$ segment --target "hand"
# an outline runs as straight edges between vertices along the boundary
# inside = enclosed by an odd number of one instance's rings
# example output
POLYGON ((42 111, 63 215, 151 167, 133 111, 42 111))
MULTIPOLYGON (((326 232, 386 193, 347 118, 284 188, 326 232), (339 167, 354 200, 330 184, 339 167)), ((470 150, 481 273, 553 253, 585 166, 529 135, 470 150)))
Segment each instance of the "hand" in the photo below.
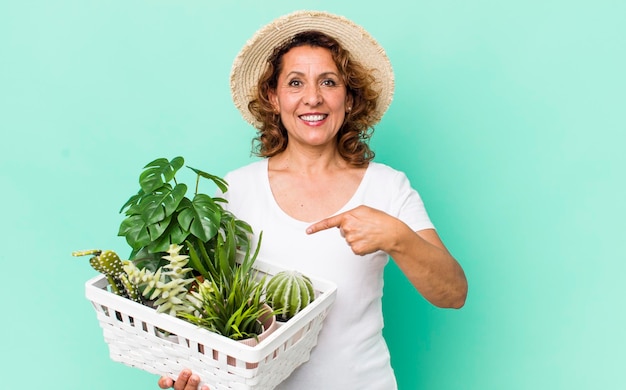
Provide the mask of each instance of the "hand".
POLYGON ((320 221, 308 227, 306 233, 311 234, 336 226, 354 253, 358 255, 364 255, 381 249, 391 257, 417 290, 431 303, 439 307, 459 308, 464 305, 467 293, 467 282, 463 269, 448 251, 434 229, 424 229, 417 232, 411 230, 409 226, 398 219, 381 211, 365 206, 359 207, 320 221))
POLYGON ((388 253, 394 243, 399 226, 399 220, 379 210, 365 206, 359 206, 351 210, 325 219, 310 226, 306 229, 307 234, 311 234, 334 227, 338 228, 341 235, 346 241, 356 255, 365 255, 374 252, 378 250, 382 250, 388 253))
MULTIPOLYGON (((179 376, 175 382, 169 377, 161 377, 158 382, 158 386, 162 389, 174 388, 176 390, 197 390, 200 382, 200 378, 189 370, 185 368, 179 375, 179 376)), ((209 386, 202 386, 201 390, 209 390, 209 386)))

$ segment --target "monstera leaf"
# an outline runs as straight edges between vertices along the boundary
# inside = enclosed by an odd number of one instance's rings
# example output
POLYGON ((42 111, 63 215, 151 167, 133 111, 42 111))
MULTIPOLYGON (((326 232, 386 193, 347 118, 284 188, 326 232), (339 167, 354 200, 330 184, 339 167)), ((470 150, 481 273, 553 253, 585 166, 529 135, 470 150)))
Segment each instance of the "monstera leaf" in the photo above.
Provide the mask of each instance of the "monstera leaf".
POLYGON ((148 226, 139 214, 135 214, 128 217, 122 221, 118 233, 119 236, 124 236, 127 242, 133 250, 137 250, 144 246, 148 245, 151 241, 150 235, 148 230, 148 226))
POLYGON ((208 241, 216 235, 220 226, 220 222, 222 213, 222 209, 210 196, 203 194, 196 194, 193 201, 184 200, 179 207, 178 221, 182 228, 186 230, 204 242, 208 241))
POLYGON ((224 194, 227 190, 227 186, 228 186, 227 182, 223 179, 217 176, 213 175, 192 167, 188 167, 192 170, 200 177, 204 177, 205 178, 213 181, 224 194))
POLYGON ((224 193, 228 188, 227 182, 222 178, 188 166, 196 175, 195 191, 192 200, 186 195, 189 186, 176 180, 176 175, 184 164, 183 157, 176 157, 170 160, 163 158, 156 159, 146 165, 139 176, 140 190, 130 197, 119 211, 126 215, 119 228, 118 235, 123 236, 132 248, 131 260, 145 263, 160 262, 161 252, 166 252, 171 244, 181 245, 185 247, 182 253, 189 254, 191 266, 201 274, 214 274, 215 269, 224 266, 232 269, 236 252, 249 250, 252 228, 245 222, 238 219, 231 213, 224 209, 221 204, 226 203, 225 199, 210 196, 199 192, 200 178, 210 180, 224 193))
POLYGON ((138 204, 145 194, 141 188, 137 194, 130 197, 127 201, 121 208, 119 212, 122 213, 126 209, 127 209, 125 214, 128 216, 136 214, 140 214, 140 210, 138 204))
POLYGON ((153 161, 146 165, 143 172, 141 173, 139 182, 142 190, 146 193, 149 193, 159 188, 164 184, 174 179, 176 173, 184 164, 184 159, 181 157, 176 157, 170 161, 164 158, 160 158, 153 161))
POLYGON ((151 253, 165 252, 169 248, 170 244, 178 244, 183 243, 190 233, 182 228, 182 227, 175 222, 177 218, 169 217, 167 226, 164 223, 165 230, 153 240, 151 242, 147 247, 148 251, 151 253))
POLYGON ((182 183, 178 183, 173 189, 169 184, 165 184, 142 198, 138 205, 139 210, 144 221, 149 225, 157 223, 169 217, 174 213, 185 196, 188 187, 182 183))

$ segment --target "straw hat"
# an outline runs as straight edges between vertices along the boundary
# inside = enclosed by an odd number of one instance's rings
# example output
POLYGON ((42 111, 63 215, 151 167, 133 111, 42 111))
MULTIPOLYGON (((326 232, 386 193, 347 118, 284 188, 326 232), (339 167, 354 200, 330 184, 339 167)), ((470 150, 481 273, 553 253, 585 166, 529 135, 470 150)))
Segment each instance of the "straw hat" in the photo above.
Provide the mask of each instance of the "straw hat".
POLYGON ((392 101, 394 86, 394 77, 391 64, 384 50, 372 36, 362 27, 342 16, 320 11, 296 11, 296 12, 280 17, 258 30, 244 46, 236 57, 232 66, 230 79, 232 99, 246 121, 259 129, 260 125, 247 108, 249 102, 254 96, 259 78, 266 68, 268 59, 274 48, 282 44, 296 34, 304 31, 313 30, 319 31, 337 39, 344 49, 348 50, 352 58, 366 68, 370 69, 377 81, 380 94, 377 100, 377 107, 373 115, 371 126, 379 121, 392 101))

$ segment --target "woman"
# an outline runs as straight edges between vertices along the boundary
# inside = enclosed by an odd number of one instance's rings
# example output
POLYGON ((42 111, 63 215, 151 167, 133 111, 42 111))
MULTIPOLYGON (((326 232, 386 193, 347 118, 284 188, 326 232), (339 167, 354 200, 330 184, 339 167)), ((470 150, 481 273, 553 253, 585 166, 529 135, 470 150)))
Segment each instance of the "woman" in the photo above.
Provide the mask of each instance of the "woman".
MULTIPOLYGON (((381 303, 384 267, 390 256, 415 287, 429 301, 438 307, 461 308, 465 302, 467 285, 463 270, 446 249, 430 221, 417 192, 413 190, 404 174, 389 167, 372 161, 374 155, 367 143, 373 125, 378 122, 391 101, 393 82, 391 68, 382 48, 360 27, 341 17, 321 12, 305 11, 288 15, 260 30, 244 48, 235 61, 231 77, 233 97, 244 118, 258 129, 257 154, 265 158, 228 174, 229 191, 225 194, 229 209, 263 235, 260 257, 292 269, 333 281, 338 287, 336 300, 325 322, 309 361, 300 367, 281 385, 280 389, 393 389, 397 387, 386 345, 382 336, 383 319, 381 303), (259 64, 256 58, 269 58, 268 62, 259 64)), ((174 385, 175 389, 196 389, 200 379, 185 369, 174 385)), ((166 389, 174 384, 170 378, 161 378, 159 386, 166 389)))

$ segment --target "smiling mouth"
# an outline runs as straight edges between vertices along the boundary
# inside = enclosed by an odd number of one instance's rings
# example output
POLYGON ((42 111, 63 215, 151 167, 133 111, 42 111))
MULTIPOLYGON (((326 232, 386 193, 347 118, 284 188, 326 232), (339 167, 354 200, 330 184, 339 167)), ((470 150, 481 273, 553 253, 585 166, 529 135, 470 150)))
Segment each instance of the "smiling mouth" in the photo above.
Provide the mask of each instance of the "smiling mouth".
POLYGON ((325 114, 312 114, 308 115, 302 115, 298 117, 304 121, 311 122, 318 122, 323 120, 328 116, 325 114))

